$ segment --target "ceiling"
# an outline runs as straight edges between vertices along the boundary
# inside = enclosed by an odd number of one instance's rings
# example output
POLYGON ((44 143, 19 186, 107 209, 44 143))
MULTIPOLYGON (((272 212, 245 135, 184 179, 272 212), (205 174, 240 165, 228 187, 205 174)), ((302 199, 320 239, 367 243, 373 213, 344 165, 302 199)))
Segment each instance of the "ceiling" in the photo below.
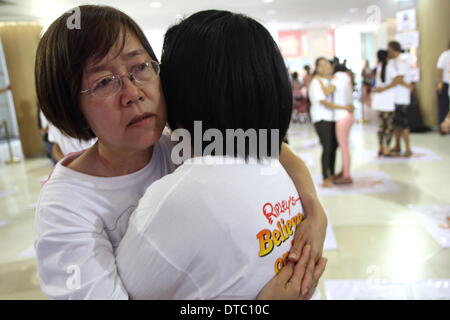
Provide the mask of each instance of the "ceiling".
POLYGON ((337 27, 348 24, 363 24, 371 14, 366 11, 372 4, 379 7, 382 20, 395 16, 395 12, 400 9, 408 9, 415 5, 416 0, 271 0, 155 0, 105 0, 99 1, 57 0, 0 0, 0 21, 39 21, 46 26, 62 13, 73 7, 83 4, 101 4, 113 6, 125 12, 136 20, 143 29, 165 29, 172 24, 179 18, 201 10, 210 9, 224 9, 246 14, 258 20, 267 25, 274 25, 281 29, 304 29, 316 27, 337 27))

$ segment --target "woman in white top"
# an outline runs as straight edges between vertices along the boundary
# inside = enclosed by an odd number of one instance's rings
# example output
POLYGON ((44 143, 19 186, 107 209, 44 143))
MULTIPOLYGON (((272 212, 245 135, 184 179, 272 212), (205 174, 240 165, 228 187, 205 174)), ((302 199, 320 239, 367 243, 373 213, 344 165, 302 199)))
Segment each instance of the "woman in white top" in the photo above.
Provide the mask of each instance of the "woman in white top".
MULTIPOLYGON (((342 170, 333 181, 334 184, 339 185, 349 184, 353 183, 350 172, 350 164, 351 160, 350 155, 350 148, 349 141, 351 129, 355 121, 354 112, 342 109, 335 109, 336 135, 342 158, 342 170)), ((335 68, 335 72, 331 82, 335 89, 333 93, 333 103, 342 106, 353 106, 353 88, 352 79, 347 68, 343 65, 337 64, 335 68)))
MULTIPOLYGON (((394 130, 394 118, 395 104, 394 100, 395 96, 395 88, 391 88, 381 92, 375 91, 372 97, 372 103, 373 109, 379 111, 379 128, 378 132, 379 146, 379 150, 378 155, 389 156, 390 146, 394 130)), ((393 82, 396 76, 396 72, 392 62, 393 61, 388 59, 388 54, 387 50, 379 50, 377 54, 378 60, 375 77, 375 88, 382 88, 393 82)))
POLYGON ((335 110, 342 110, 353 111, 353 105, 344 106, 333 103, 333 99, 332 95, 335 89, 330 80, 333 72, 331 63, 325 58, 321 57, 316 60, 315 76, 311 82, 309 89, 309 96, 311 104, 310 114, 323 149, 321 161, 322 167, 323 182, 322 187, 333 187, 333 177, 335 174, 335 164, 336 150, 338 145, 336 135, 335 110))
MULTIPOLYGON (((54 299, 125 299, 129 297, 116 268, 116 249, 127 229, 129 217, 147 188, 155 181, 172 172, 175 168, 171 160, 172 144, 169 137, 162 134, 166 121, 166 108, 159 77, 159 63, 144 33, 132 19, 121 11, 105 6, 87 5, 78 7, 82 17, 82 29, 68 29, 66 23, 73 11, 66 12, 51 24, 40 41, 36 56, 36 87, 39 104, 47 119, 67 136, 87 141, 96 136, 97 142, 87 150, 67 156, 57 164, 50 178, 42 188, 36 211, 36 239, 35 244, 41 287, 45 294, 54 299)), ((306 192, 301 194, 308 216, 298 235, 307 239, 296 242, 295 259, 300 259, 300 250, 307 244, 311 244, 311 253, 305 278, 292 278, 287 269, 288 277, 274 279, 263 293, 265 297, 276 297, 286 292, 286 281, 311 287, 315 284, 314 271, 324 268, 315 269, 317 252, 321 256, 326 225, 321 208, 304 167, 293 165, 289 170, 304 172, 294 179, 306 192)), ((284 149, 289 159, 286 163, 298 163, 288 149, 284 149)), ((136 258, 135 250, 130 248, 131 259, 136 258)), ((307 250, 302 250, 302 257, 307 256, 307 250)))
POLYGON ((295 187, 279 163, 277 155, 282 138, 288 129, 292 108, 292 94, 289 81, 286 77, 283 58, 270 34, 260 23, 246 16, 225 11, 209 10, 194 14, 168 30, 165 37, 162 61, 162 81, 164 92, 172 92, 167 98, 169 124, 176 134, 181 134, 187 146, 182 153, 188 158, 175 172, 154 183, 147 191, 130 219, 129 227, 117 251, 117 266, 124 285, 133 299, 254 299, 263 286, 287 264, 289 252, 295 229, 301 225, 302 211, 301 198, 297 197, 295 187), (243 130, 242 134, 255 131, 254 140, 250 139, 242 150, 229 140, 235 130, 243 130), (266 144, 269 152, 265 153, 262 144, 266 144), (260 134, 263 129, 268 129, 267 134, 260 134), (272 170, 265 172, 268 164, 272 170), (197 145, 197 138, 204 142, 197 145), (230 63, 221 63, 229 59, 230 63))

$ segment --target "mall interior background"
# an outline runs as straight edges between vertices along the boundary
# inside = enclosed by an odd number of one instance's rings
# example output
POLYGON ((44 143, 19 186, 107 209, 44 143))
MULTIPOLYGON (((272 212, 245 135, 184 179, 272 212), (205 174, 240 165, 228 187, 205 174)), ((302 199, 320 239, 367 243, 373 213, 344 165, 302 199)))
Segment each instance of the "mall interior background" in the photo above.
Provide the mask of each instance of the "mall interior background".
MULTIPOLYGON (((436 63, 439 55, 445 50, 450 39, 450 0, 444 0, 203 0, 181 1, 170 0, 146 1, 103 0, 99 1, 0 0, 0 89, 11 83, 12 90, 0 95, 0 191, 16 190, 16 198, 7 198, 4 193, 0 202, 0 220, 17 219, 18 228, 8 231, 0 225, 0 298, 45 298, 40 292, 33 258, 27 255, 18 257, 18 252, 24 252, 32 240, 32 210, 39 191, 40 183, 51 167, 44 157, 44 150, 37 124, 37 110, 34 82, 34 62, 36 47, 43 32, 54 19, 62 13, 80 4, 91 3, 110 5, 122 10, 134 18, 144 30, 158 57, 161 53, 164 33, 168 27, 182 17, 204 9, 225 9, 246 14, 261 21, 271 33, 281 49, 290 72, 298 71, 302 77, 304 64, 313 65, 318 56, 335 57, 347 60, 347 66, 355 72, 357 83, 355 97, 357 119, 369 121, 354 130, 362 134, 354 139, 355 147, 361 147, 367 134, 376 137, 373 128, 377 119, 370 109, 364 110, 358 102, 360 97, 361 70, 366 59, 374 69, 377 49, 387 47, 388 41, 396 39, 413 55, 416 69, 417 93, 422 121, 436 135, 416 137, 424 145, 431 144, 434 152, 443 151, 440 163, 433 169, 428 163, 413 165, 410 170, 429 174, 416 181, 437 194, 425 196, 408 183, 410 177, 404 172, 397 182, 406 188, 403 200, 383 199, 391 203, 397 201, 401 208, 387 207, 402 213, 393 219, 381 214, 390 224, 386 229, 376 229, 374 237, 384 239, 383 234, 408 220, 405 209, 414 197, 421 199, 422 203, 448 203, 450 184, 444 181, 441 189, 437 184, 440 176, 448 180, 449 139, 441 140, 437 133, 437 104, 435 91, 436 63), (8 126, 9 142, 5 137, 8 126), (27 219, 21 216, 27 210, 27 219)), ((361 260, 374 258, 364 256, 364 248, 352 248, 357 245, 348 235, 355 232, 362 237, 378 219, 374 217, 364 218, 357 214, 349 218, 346 213, 356 205, 344 206, 339 201, 323 198, 324 206, 342 208, 339 214, 331 213, 332 219, 342 229, 334 229, 339 246, 361 250, 361 260), (348 226, 355 226, 358 220, 364 226, 355 231, 348 226)), ((448 249, 443 249, 427 237, 423 248, 438 255, 424 273, 417 272, 410 280, 431 280, 450 278, 450 261, 448 249)), ((344 268, 351 260, 347 256, 331 253, 329 279, 366 279, 379 269, 370 269, 374 262, 361 263, 361 270, 350 275, 344 268)), ((308 139, 314 138, 312 131, 297 125, 293 129, 293 133, 308 139)), ((401 275, 410 267, 404 263, 397 270, 393 263, 394 273, 387 272, 384 276, 401 275)), ((319 150, 310 155, 316 160, 309 162, 313 174, 318 167, 319 150)), ((404 229, 402 235, 426 237, 423 231, 404 229)), ((352 199, 363 206, 367 199, 362 197, 352 199)), ((392 174, 401 169, 400 165, 386 170, 392 174)), ((417 258, 414 254, 412 259, 413 263, 422 263, 423 257, 417 258)), ((377 208, 383 211, 387 208, 378 203, 377 208)), ((375 249, 382 255, 382 247, 375 249)), ((354 166, 358 166, 361 160, 356 160, 354 166)), ((302 144, 294 139, 294 144, 302 144)))

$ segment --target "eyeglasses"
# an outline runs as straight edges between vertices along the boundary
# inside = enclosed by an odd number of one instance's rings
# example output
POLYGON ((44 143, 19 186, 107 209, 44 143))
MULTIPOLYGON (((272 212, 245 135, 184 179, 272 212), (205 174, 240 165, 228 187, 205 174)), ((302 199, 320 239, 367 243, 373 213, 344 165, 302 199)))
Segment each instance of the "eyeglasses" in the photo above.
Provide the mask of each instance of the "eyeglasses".
POLYGON ((160 70, 160 66, 158 62, 154 61, 145 62, 134 67, 132 71, 126 75, 113 75, 113 74, 103 77, 99 79, 91 85, 90 89, 80 91, 81 94, 88 93, 98 97, 104 98, 109 97, 118 93, 121 89, 123 85, 122 77, 126 77, 133 83, 138 86, 142 86, 145 82, 149 82, 155 80, 159 76, 160 70))

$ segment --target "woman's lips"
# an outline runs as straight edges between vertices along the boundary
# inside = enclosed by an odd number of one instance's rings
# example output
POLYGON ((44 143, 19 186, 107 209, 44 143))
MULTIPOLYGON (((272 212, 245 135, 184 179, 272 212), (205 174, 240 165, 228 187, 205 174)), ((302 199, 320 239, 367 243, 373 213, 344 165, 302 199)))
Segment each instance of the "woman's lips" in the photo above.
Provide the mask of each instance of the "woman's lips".
POLYGON ((134 117, 132 121, 131 120, 127 127, 138 127, 142 126, 146 124, 150 121, 150 119, 154 117, 154 115, 149 113, 144 113, 144 114, 134 117))

